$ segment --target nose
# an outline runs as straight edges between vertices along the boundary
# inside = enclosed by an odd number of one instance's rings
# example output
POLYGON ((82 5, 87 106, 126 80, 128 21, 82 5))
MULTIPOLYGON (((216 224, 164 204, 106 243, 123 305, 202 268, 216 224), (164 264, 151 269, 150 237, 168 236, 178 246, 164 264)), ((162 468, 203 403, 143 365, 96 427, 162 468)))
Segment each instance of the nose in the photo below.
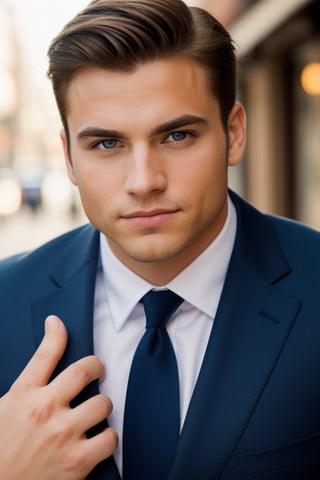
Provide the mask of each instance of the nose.
POLYGON ((152 193, 161 192, 165 190, 167 186, 167 178, 165 170, 165 165, 161 159, 161 155, 157 152, 153 151, 149 148, 144 147, 142 148, 138 148, 132 152, 128 161, 128 167, 125 184, 125 189, 128 194, 142 197, 150 195, 152 193))

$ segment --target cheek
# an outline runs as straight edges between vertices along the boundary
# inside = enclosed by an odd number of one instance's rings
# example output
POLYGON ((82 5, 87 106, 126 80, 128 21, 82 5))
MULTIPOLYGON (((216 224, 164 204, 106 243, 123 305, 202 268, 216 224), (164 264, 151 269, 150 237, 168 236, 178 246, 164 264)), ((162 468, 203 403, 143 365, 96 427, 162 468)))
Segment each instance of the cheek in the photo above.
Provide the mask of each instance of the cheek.
POLYGON ((206 157, 202 159, 198 156, 198 162, 194 162, 190 168, 186 168, 182 174, 188 176, 188 182, 191 192, 197 190, 200 196, 202 197, 214 195, 217 190, 221 190, 221 188, 225 188, 227 181, 227 164, 225 155, 221 154, 219 157, 211 156, 210 158, 206 157))
POLYGON ((106 208, 114 196, 113 194, 112 185, 107 185, 103 182, 95 182, 93 178, 89 178, 82 182, 78 182, 78 186, 81 198, 85 202, 91 205, 96 205, 97 209, 101 209, 103 206, 106 208))
POLYGON ((88 157, 84 158, 78 157, 73 166, 73 172, 81 197, 88 199, 97 199, 112 195, 116 188, 117 183, 117 179, 113 172, 108 169, 108 165, 103 165, 102 162, 98 162, 88 157))
POLYGON ((88 217, 91 221, 95 218, 105 216, 105 212, 109 207, 114 194, 112 182, 108 185, 101 175, 94 175, 92 171, 80 171, 75 170, 75 175, 78 189, 83 207, 88 217))
POLYGON ((194 171, 191 186, 191 191, 190 195, 194 198, 194 205, 198 212, 199 217, 203 215, 204 217, 215 215, 216 211, 220 209, 224 204, 227 190, 227 167, 224 160, 223 162, 215 163, 214 162, 207 164, 205 168, 200 167, 194 171))

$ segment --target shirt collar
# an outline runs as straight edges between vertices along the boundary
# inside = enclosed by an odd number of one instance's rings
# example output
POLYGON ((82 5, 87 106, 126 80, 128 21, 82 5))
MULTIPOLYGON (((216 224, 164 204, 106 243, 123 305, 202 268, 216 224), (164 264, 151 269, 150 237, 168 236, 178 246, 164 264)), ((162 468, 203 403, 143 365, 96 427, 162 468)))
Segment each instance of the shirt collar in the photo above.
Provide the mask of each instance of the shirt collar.
MULTIPOLYGON (((210 317, 214 318, 223 286, 235 239, 237 222, 235 208, 228 196, 228 213, 226 221, 222 230, 212 243, 185 269, 165 286, 179 295, 192 305, 210 317)), ((155 287, 151 284, 133 272, 117 259, 111 250, 102 232, 100 237, 100 251, 106 297, 115 331, 120 330, 136 305, 145 293, 155 287)))

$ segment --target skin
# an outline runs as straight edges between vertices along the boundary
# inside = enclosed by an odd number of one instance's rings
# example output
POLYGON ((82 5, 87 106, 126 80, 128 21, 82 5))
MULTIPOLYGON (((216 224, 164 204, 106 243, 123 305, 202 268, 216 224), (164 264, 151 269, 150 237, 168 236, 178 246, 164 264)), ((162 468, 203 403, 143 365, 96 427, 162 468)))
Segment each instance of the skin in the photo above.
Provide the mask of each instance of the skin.
POLYGON ((8 480, 83 480, 98 463, 112 454, 117 445, 117 435, 110 427, 91 439, 86 439, 85 432, 110 414, 112 407, 110 399, 103 395, 94 396, 74 409, 70 408, 69 403, 87 384, 103 375, 104 367, 100 359, 94 356, 86 357, 71 365, 51 382, 49 380, 66 347, 67 341, 67 332, 59 317, 51 316, 46 319, 45 334, 41 344, 27 366, 8 392, 0 400, 0 422, 1 426, 0 445, 0 478, 8 480))
POLYGON ((191 59, 176 58, 142 65, 130 73, 91 68, 78 73, 69 86, 67 119, 70 136, 69 146, 65 134, 61 135, 69 177, 74 184, 78 186, 84 208, 89 219, 96 228, 104 233, 114 254, 129 268, 153 284, 160 285, 167 283, 199 255, 214 239, 223 227, 227 214, 227 166, 237 165, 243 156, 245 145, 245 115, 242 106, 236 102, 230 114, 226 134, 221 121, 218 103, 208 88, 205 70, 191 59))
MULTIPOLYGON (((227 214, 227 167, 238 164, 243 155, 245 144, 245 115, 242 106, 236 103, 230 113, 226 133, 222 125, 217 101, 208 88, 205 71, 191 60, 177 58, 139 66, 133 73, 123 73, 98 69, 88 69, 75 76, 68 89, 68 125, 71 140, 68 146, 65 134, 61 135, 69 178, 78 186, 84 207, 89 219, 105 236, 115 254, 122 262, 139 275, 155 284, 165 284, 182 270, 213 241, 223 227, 227 214)), ((0 477, 9 480, 83 480, 99 462, 112 454, 117 445, 117 434, 110 428, 88 440, 84 433, 111 413, 112 403, 106 395, 96 395, 74 409, 70 409, 70 401, 88 384, 104 375, 104 366, 96 356, 86 357, 71 365, 53 380, 50 379, 67 346, 67 332, 59 317, 51 316, 46 319, 45 336, 34 356, 6 395, 0 399, 0 477)))

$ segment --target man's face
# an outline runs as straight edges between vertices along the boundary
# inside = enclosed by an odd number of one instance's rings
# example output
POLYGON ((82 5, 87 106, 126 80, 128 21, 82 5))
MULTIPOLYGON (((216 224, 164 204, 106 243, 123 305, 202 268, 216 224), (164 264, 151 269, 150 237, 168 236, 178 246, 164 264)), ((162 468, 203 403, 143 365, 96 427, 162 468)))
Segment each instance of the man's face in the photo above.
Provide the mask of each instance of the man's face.
POLYGON ((223 227, 227 213, 227 165, 237 164, 243 155, 245 122, 242 107, 237 103, 229 116, 228 141, 221 122, 218 103, 208 88, 205 70, 192 60, 178 58, 141 65, 132 73, 117 72, 94 68, 83 71, 76 75, 68 89, 68 111, 67 120, 70 133, 69 149, 63 133, 62 138, 69 176, 72 182, 78 186, 85 211, 92 224, 105 235, 113 252, 124 264, 143 277, 156 284, 165 283, 175 276, 209 245, 223 227))

